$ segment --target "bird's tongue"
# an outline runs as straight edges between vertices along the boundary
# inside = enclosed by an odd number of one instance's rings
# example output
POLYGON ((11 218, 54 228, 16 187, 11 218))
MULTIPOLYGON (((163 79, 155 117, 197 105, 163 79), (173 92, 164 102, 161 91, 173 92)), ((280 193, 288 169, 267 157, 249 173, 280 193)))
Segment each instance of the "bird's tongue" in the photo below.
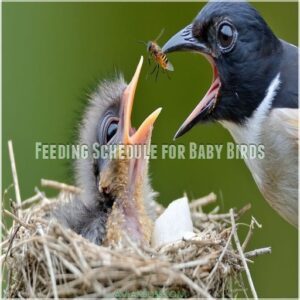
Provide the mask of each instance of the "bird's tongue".
POLYGON ((175 139, 181 136, 188 131, 205 115, 209 114, 214 108, 216 104, 218 98, 218 94, 221 86, 221 83, 219 75, 216 67, 214 63, 211 58, 205 55, 208 59, 212 66, 213 70, 213 81, 209 89, 203 98, 188 117, 181 126, 175 135, 175 139))
POLYGON ((199 103, 194 110, 190 115, 186 121, 190 118, 192 119, 198 117, 196 116, 206 111, 208 111, 214 107, 217 97, 220 85, 220 81, 218 76, 213 82, 209 89, 203 98, 199 103))

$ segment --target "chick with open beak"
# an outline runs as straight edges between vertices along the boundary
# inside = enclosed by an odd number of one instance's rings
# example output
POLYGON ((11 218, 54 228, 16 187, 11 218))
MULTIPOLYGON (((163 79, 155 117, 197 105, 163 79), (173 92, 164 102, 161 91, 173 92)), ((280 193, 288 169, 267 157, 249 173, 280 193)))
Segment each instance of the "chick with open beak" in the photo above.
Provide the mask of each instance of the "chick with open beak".
POLYGON ((141 245, 149 243, 152 231, 153 211, 153 199, 155 195, 150 185, 148 175, 148 157, 145 152, 140 155, 128 150, 129 147, 138 145, 143 150, 150 146, 153 125, 162 108, 156 110, 146 118, 140 127, 136 131, 131 124, 131 115, 135 92, 143 62, 142 56, 133 77, 128 86, 121 78, 113 82, 103 82, 91 97, 80 128, 79 140, 81 144, 89 145, 90 150, 95 142, 101 146, 115 146, 113 155, 106 157, 79 159, 76 163, 76 170, 77 185, 83 190, 80 196, 75 198, 69 203, 57 208, 54 215, 60 222, 94 243, 108 245, 122 243, 126 237, 141 245))
POLYGON ((107 233, 105 243, 117 242, 122 240, 124 233, 136 242, 147 243, 150 241, 152 230, 152 220, 148 215, 144 203, 144 185, 147 184, 148 163, 147 154, 144 146, 150 146, 151 136, 153 125, 161 110, 161 107, 156 110, 146 118, 140 127, 136 131, 131 125, 131 115, 136 87, 142 66, 143 58, 141 58, 132 80, 124 91, 121 99, 119 125, 115 134, 110 143, 121 145, 115 149, 114 159, 107 160, 100 173, 99 186, 99 192, 109 193, 114 200, 111 213, 108 218, 107 227, 107 233), (129 151, 129 146, 139 145, 140 148, 136 147, 129 151))

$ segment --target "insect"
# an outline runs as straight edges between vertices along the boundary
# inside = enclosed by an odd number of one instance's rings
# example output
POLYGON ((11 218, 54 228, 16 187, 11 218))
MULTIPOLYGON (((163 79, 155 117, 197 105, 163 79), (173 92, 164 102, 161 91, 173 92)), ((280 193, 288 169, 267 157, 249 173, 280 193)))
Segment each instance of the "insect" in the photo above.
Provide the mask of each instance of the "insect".
MULTIPOLYGON (((158 36, 154 41, 148 41, 147 43, 143 42, 146 45, 148 53, 149 54, 148 59, 149 65, 151 64, 150 57, 155 62, 155 66, 153 70, 150 73, 151 76, 156 70, 156 79, 157 79, 159 72, 160 67, 164 71, 162 72, 170 71, 174 71, 174 67, 168 59, 166 55, 161 49, 159 45, 157 43, 158 40, 162 35, 164 31, 163 29, 158 36)), ((167 72, 168 78, 169 76, 167 72)))

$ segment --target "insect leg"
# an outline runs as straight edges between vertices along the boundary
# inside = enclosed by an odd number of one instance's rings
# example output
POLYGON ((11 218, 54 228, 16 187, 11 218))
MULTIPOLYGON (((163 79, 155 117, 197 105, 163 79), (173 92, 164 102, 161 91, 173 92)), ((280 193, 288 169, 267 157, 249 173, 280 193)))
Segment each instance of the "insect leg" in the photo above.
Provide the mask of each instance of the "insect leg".
MULTIPOLYGON (((147 76, 146 79, 148 79, 150 75, 151 76, 156 70, 157 66, 156 64, 151 72, 147 72, 147 76)), ((149 66, 149 68, 150 68, 150 67, 149 66)))
POLYGON ((163 34, 165 29, 164 27, 159 34, 155 39, 154 41, 157 42, 163 34))
POLYGON ((154 68, 150 73, 151 76, 154 72, 155 72, 158 67, 159 69, 159 65, 157 63, 154 68))
POLYGON ((157 81, 159 73, 160 68, 158 64, 157 66, 157 70, 156 74, 155 81, 157 81))
POLYGON ((169 72, 166 70, 164 70, 169 80, 171 80, 171 78, 169 72))

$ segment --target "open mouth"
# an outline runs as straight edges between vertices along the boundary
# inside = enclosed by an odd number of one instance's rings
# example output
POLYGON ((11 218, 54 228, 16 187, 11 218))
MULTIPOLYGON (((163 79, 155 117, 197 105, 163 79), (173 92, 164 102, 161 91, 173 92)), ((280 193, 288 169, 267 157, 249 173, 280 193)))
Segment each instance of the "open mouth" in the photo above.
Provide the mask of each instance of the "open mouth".
POLYGON ((143 122, 137 130, 131 126, 131 116, 134 100, 135 93, 143 62, 143 58, 142 56, 137 67, 134 75, 131 81, 123 93, 121 108, 122 113, 121 116, 121 124, 120 129, 122 133, 121 143, 125 145, 139 145, 146 144, 151 137, 152 128, 157 118, 161 111, 161 107, 157 109, 148 116, 143 122))
POLYGON ((129 167, 128 172, 128 182, 129 194, 133 196, 137 189, 138 181, 144 177, 144 171, 146 163, 146 153, 143 152, 146 148, 142 146, 148 146, 150 143, 153 127, 156 120, 161 111, 161 107, 157 109, 148 116, 137 129, 133 128, 131 124, 131 118, 135 95, 136 90, 143 63, 143 57, 141 57, 133 77, 131 81, 123 93, 121 105, 121 116, 120 118, 121 122, 120 127, 121 143, 126 146, 128 151, 128 147, 137 146, 137 153, 133 157, 128 159, 128 163, 129 167))
POLYGON ((193 24, 189 24, 184 28, 171 37, 165 44, 162 48, 163 53, 169 53, 179 51, 185 51, 198 53, 204 55, 211 65, 213 70, 213 80, 211 85, 209 89, 203 98, 200 102, 181 126, 175 135, 174 139, 178 138, 188 131, 196 124, 201 121, 205 121, 209 120, 210 115, 216 107, 219 97, 220 87, 221 89, 221 83, 218 71, 215 62, 213 58, 214 54, 212 50, 206 43, 206 41, 198 37, 196 38, 193 33, 193 24))
POLYGON ((106 164, 102 169, 98 183, 98 191, 114 198, 122 198, 125 193, 127 198, 131 199, 135 198, 137 194, 141 194, 141 187, 146 176, 145 171, 147 166, 148 154, 148 148, 150 144, 153 127, 156 120, 161 111, 161 107, 157 109, 148 116, 137 129, 133 128, 131 122, 132 112, 136 90, 143 63, 143 57, 141 57, 132 79, 123 92, 120 107, 120 115, 118 128, 114 138, 114 154, 113 159, 107 159, 106 164))
POLYGON ((212 67, 213 71, 213 78, 212 83, 206 94, 188 117, 184 122, 176 133, 174 139, 175 139, 181 136, 191 129, 193 126, 201 120, 204 120, 214 109, 218 101, 220 88, 221 88, 221 83, 217 68, 213 59, 209 54, 200 53, 205 56, 210 63, 212 67))

